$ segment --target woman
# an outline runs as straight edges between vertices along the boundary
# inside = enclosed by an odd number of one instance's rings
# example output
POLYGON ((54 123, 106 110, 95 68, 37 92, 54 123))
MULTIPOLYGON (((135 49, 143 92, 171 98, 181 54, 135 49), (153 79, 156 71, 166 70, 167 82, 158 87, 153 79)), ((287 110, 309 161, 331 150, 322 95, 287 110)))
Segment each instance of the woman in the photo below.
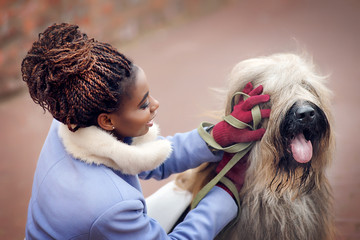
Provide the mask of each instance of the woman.
MULTIPOLYGON (((215 162, 221 160, 222 153, 213 154, 199 135, 196 130, 166 138, 157 137, 157 128, 153 121, 160 103, 150 95, 149 87, 144 71, 110 45, 88 38, 86 34, 80 32, 77 26, 63 23, 53 25, 46 29, 35 42, 22 63, 22 76, 28 87, 33 100, 53 115, 54 119, 40 155, 34 179, 31 199, 29 205, 25 239, 213 239, 220 230, 236 216, 237 207, 231 195, 221 187, 214 187, 195 209, 190 212, 185 220, 168 235, 156 221, 147 216, 147 211, 138 178, 146 179, 150 178, 163 179, 173 173, 177 173, 197 166, 204 162, 215 162)), ((263 133, 249 131, 254 140, 260 139, 263 133)))

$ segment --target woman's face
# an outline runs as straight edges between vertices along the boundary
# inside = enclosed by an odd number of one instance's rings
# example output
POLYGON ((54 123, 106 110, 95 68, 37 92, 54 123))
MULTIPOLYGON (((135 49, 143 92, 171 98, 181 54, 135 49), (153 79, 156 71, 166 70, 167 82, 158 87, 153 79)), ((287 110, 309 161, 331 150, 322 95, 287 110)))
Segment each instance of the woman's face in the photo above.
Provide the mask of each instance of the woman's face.
POLYGON ((135 82, 131 89, 129 98, 125 97, 121 106, 118 110, 114 112, 109 114, 113 128, 112 132, 119 140, 123 140, 125 136, 126 137, 134 137, 141 136, 147 133, 149 129, 153 124, 153 120, 156 115, 156 111, 159 106, 159 102, 151 96, 149 91, 149 87, 146 76, 143 70, 139 67, 137 67, 135 82))

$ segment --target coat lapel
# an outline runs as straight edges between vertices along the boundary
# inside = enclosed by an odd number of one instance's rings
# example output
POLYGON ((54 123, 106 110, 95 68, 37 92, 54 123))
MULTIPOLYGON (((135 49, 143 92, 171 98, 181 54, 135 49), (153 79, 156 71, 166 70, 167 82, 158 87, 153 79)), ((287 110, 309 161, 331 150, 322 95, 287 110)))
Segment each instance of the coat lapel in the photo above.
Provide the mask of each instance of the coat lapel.
POLYGON ((157 139, 159 129, 156 124, 150 128, 148 133, 143 136, 134 138, 131 145, 119 141, 113 136, 107 132, 95 126, 88 127, 79 129, 75 132, 71 132, 66 125, 60 124, 58 132, 59 135, 62 140, 66 150, 74 157, 89 164, 102 164, 126 174, 135 175, 141 172, 151 170, 155 168, 165 161, 168 156, 170 156, 172 150, 171 143, 165 139, 157 139))

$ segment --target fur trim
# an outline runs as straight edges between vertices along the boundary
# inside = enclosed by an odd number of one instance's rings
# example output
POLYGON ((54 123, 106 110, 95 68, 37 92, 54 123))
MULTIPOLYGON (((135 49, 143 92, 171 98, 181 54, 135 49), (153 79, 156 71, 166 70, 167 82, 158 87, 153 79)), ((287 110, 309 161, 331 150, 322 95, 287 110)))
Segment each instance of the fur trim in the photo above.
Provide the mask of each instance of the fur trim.
POLYGON ((58 133, 61 138, 66 149, 70 154, 76 158, 89 164, 102 164, 120 171, 125 174, 135 175, 141 172, 151 170, 155 168, 165 161, 166 158, 170 155, 172 150, 171 143, 166 139, 156 140, 159 131, 158 126, 154 124, 150 129, 148 133, 142 136, 134 138, 131 146, 118 140, 113 136, 100 128, 93 126, 78 129, 76 132, 71 132, 66 125, 60 123, 58 133))

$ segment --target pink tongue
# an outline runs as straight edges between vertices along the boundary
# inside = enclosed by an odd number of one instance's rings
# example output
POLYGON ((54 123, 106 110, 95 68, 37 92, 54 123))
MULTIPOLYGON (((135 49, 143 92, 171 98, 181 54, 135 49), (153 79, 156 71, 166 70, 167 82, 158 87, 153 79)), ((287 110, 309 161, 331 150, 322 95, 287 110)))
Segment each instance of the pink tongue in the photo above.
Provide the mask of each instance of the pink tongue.
POLYGON ((311 141, 307 141, 302 133, 298 135, 291 141, 291 148, 293 156, 296 161, 300 163, 306 163, 310 161, 312 157, 313 148, 312 147, 311 141))

